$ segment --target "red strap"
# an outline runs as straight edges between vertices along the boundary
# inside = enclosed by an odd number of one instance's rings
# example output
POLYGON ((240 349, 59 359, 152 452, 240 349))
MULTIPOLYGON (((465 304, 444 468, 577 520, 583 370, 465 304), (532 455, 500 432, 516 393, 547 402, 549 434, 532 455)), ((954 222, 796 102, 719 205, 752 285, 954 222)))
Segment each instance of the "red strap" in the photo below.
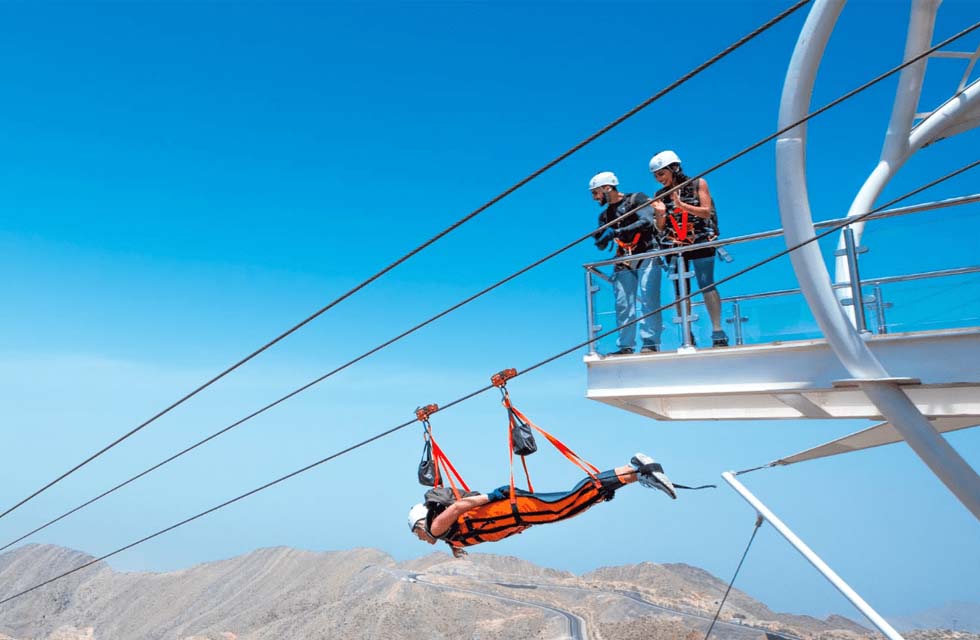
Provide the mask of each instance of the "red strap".
POLYGON ((464 491, 470 491, 468 486, 451 462, 433 438, 431 438, 433 457, 436 463, 436 482, 435 486, 441 486, 441 480, 439 472, 440 466, 446 470, 445 476, 449 483, 455 495, 459 500, 460 494, 453 479, 454 476, 464 491))
MULTIPOLYGON (((511 503, 516 508, 515 485, 513 466, 513 431, 512 427, 513 423, 512 417, 509 421, 508 430, 508 444, 510 471, 509 482, 509 498, 511 503)), ((508 394, 504 390, 504 404, 509 406, 508 394)))
POLYGON ((683 242, 686 240, 689 227, 688 224, 688 210, 675 205, 674 211, 680 211, 682 214, 681 226, 679 227, 673 215, 669 216, 670 221, 675 231, 675 234, 679 242, 683 242))
POLYGON ((540 433, 567 458, 586 473, 596 482, 599 472, 598 468, 593 465, 580 456, 555 437, 533 423, 523 414, 515 408, 514 410, 515 414, 540 433))
MULTIPOLYGON (((543 435, 552 445, 568 459, 586 473, 596 485, 600 484, 597 477, 599 473, 599 469, 584 459, 555 437, 536 425, 512 405, 509 398, 509 394, 504 393, 503 403, 511 416, 508 431, 508 440, 510 453, 511 473, 510 481, 511 503, 516 502, 514 495, 513 452, 513 445, 512 428, 515 416, 543 435)), ((529 490, 534 491, 530 486, 530 479, 528 478, 529 490)))
MULTIPOLYGON (((513 470, 513 431, 516 425, 513 413, 508 412, 509 417, 508 430, 508 445, 510 452, 510 492, 511 502, 515 501, 514 491, 515 485, 513 470)), ((529 492, 534 490, 532 482, 530 478, 526 460, 526 456, 522 455, 521 459, 529 492)), ((505 394, 505 405, 510 406, 507 394, 505 394)))
POLYGON ((632 251, 635 249, 639 242, 641 235, 638 231, 634 236, 632 242, 626 243, 617 238, 615 240, 616 242, 626 255, 632 255, 632 251))
POLYGON ((534 492, 534 489, 530 479, 528 470, 526 462, 526 456, 521 456, 521 458, 526 478, 527 479, 528 489, 530 492, 534 492))

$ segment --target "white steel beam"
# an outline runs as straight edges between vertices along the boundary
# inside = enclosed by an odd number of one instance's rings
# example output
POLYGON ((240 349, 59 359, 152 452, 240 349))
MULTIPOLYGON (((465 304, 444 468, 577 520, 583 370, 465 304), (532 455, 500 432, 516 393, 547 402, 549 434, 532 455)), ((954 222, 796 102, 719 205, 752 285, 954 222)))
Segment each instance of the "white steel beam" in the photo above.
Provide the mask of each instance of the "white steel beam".
POLYGON ((902 636, 859 595, 830 567, 784 523, 741 483, 735 477, 734 472, 724 472, 721 477, 767 521, 812 565, 876 627, 890 640, 904 640, 902 636))

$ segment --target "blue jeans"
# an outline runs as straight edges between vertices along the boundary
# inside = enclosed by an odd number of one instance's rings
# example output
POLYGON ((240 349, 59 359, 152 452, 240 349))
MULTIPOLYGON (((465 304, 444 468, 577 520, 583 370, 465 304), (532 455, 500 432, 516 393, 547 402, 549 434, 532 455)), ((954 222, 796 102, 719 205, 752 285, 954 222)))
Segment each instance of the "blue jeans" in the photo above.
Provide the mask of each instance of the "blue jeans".
MULTIPOLYGON (((618 327, 649 313, 660 306, 661 272, 661 261, 657 258, 643 260, 637 269, 626 269, 614 272, 612 279, 615 301, 615 308, 618 327)), ((642 346, 659 345, 663 326, 661 313, 658 312, 633 324, 624 327, 620 330, 617 345, 621 348, 633 348, 638 327, 642 346)))

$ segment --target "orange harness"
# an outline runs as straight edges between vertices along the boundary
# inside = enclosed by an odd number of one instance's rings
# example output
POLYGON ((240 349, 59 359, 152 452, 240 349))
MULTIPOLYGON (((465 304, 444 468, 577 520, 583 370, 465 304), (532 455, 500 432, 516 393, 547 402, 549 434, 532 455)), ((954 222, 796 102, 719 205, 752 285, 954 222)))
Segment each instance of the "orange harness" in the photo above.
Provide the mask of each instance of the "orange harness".
MULTIPOLYGON (((515 369, 506 369, 491 377, 491 382, 501 390, 503 405, 508 413, 508 445, 510 453, 510 477, 508 497, 492 501, 469 510, 459 517, 455 525, 457 532, 445 541, 452 546, 459 548, 485 542, 497 541, 522 532, 533 525, 555 522, 572 517, 599 502, 610 499, 611 493, 599 478, 599 470, 551 434, 536 425, 512 404, 506 386, 506 381, 518 375, 515 369), (525 456, 520 456, 527 481, 528 491, 515 487, 514 470, 514 429, 520 424, 527 425, 540 434, 568 459, 586 473, 588 478, 580 483, 571 493, 535 494, 530 479, 525 456)), ((435 404, 417 410, 417 415, 425 428, 425 439, 431 446, 435 470, 435 487, 442 486, 443 478, 447 479, 457 501, 461 495, 456 483, 466 492, 469 488, 432 436, 428 417, 439 408, 435 404)))
MULTIPOLYGON (((620 255, 631 256, 639 243, 641 235, 638 231, 632 241, 628 243, 624 242, 618 238, 614 238, 621 251, 620 255)), ((624 261, 623 263, 628 269, 631 265, 631 261, 624 261)))
POLYGON ((674 230, 675 244, 689 244, 694 243, 695 239, 694 227, 692 222, 689 222, 689 213, 687 209, 675 206, 674 211, 681 211, 681 222, 679 226, 673 215, 668 216, 671 224, 674 230), (690 239, 687 238, 690 233, 690 239))
POLYGON ((602 488, 601 483, 585 481, 575 490, 567 494, 534 494, 516 488, 516 495, 509 500, 497 500, 469 510, 457 520, 457 533, 448 541, 451 546, 458 547, 470 546, 484 542, 494 542, 522 532, 533 525, 557 522, 574 516, 598 503, 609 499, 610 493, 602 488))

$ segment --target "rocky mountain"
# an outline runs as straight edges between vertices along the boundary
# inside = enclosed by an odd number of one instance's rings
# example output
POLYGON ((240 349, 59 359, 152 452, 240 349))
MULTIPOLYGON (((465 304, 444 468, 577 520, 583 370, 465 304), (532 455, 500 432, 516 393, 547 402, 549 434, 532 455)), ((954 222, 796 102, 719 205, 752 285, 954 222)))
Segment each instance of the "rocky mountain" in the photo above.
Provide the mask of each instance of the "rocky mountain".
MULTIPOLYGON (((683 564, 643 564, 601 569, 582 576, 541 567, 516 558, 474 553, 462 561, 440 552, 399 564, 383 552, 368 548, 334 552, 312 552, 286 548, 272 548, 171 573, 120 573, 101 563, 0 605, 0 640, 233 640, 342 638, 346 639, 455 638, 493 639, 558 638, 684 640, 702 638, 727 584, 700 569, 683 564)), ((776 613, 740 591, 733 589, 712 639, 763 640, 774 637, 825 640, 862 640, 874 637, 868 630, 840 617, 826 620, 776 613)), ((93 559, 83 553, 54 546, 30 545, 0 555, 0 600, 93 559)), ((920 639, 980 638, 935 631, 941 635, 922 635, 920 639)))

